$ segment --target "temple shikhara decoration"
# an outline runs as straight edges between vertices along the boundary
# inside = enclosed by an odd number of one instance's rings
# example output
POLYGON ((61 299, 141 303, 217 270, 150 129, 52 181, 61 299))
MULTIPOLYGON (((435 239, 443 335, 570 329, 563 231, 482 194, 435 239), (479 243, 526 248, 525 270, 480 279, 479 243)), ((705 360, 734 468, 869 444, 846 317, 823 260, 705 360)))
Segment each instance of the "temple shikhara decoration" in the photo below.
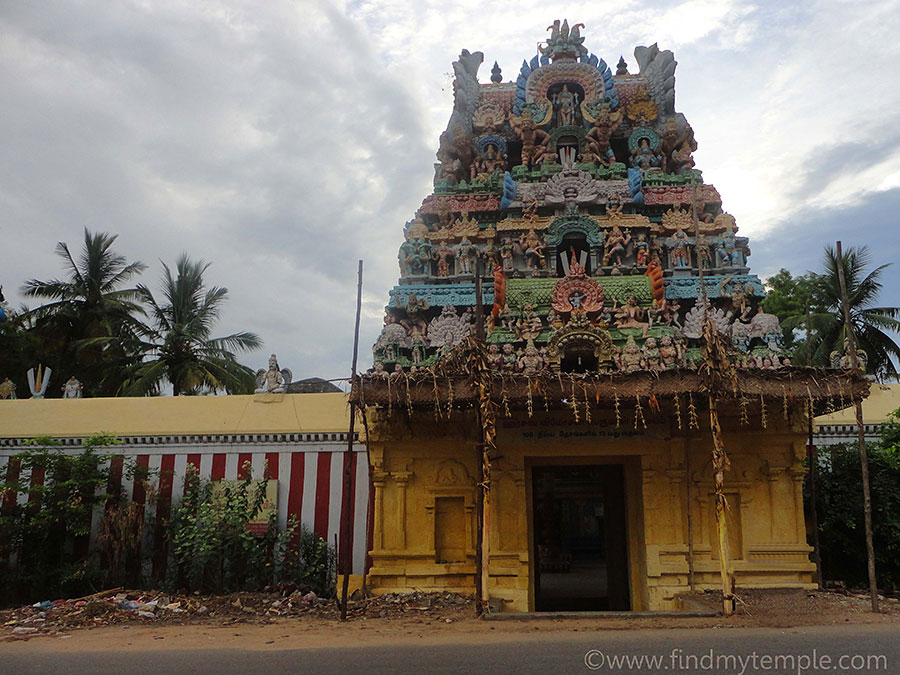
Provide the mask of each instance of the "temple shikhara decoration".
POLYGON ((390 292, 382 331, 373 348, 373 369, 354 384, 354 401, 366 409, 375 493, 372 583, 376 589, 474 588, 492 609, 672 609, 687 590, 725 587, 726 605, 735 585, 803 586, 812 582, 801 500, 807 417, 865 395, 868 386, 857 373, 792 368, 782 349, 779 320, 761 309, 765 286, 749 269, 750 244, 693 161, 698 142, 686 117, 675 109, 675 55, 656 46, 635 48, 633 64, 620 58, 614 67, 586 47, 582 24, 554 21, 537 53, 526 57, 510 82, 495 62, 487 83, 477 79, 484 54, 464 50, 454 64, 454 106, 438 145, 433 191, 405 227, 399 251, 400 281, 390 292))
POLYGON ((440 137, 433 192, 405 228, 399 255, 401 282, 391 291, 384 328, 374 349, 375 362, 386 372, 433 366, 443 352, 471 332, 474 321, 476 260, 485 273, 484 300, 490 306, 487 334, 495 368, 510 373, 546 369, 562 372, 664 370, 694 364, 699 358, 700 319, 706 306, 741 355, 740 367, 773 369, 789 364, 779 345, 781 334, 777 319, 759 309, 764 285, 748 268, 749 247, 714 186, 704 183, 691 155, 698 146, 686 117, 675 111, 673 54, 654 47, 635 50, 639 72, 632 75, 622 59, 614 72, 604 60, 586 51, 579 27, 555 26, 543 52, 523 61, 515 82, 504 83, 496 66, 489 84, 477 81, 482 54, 464 52, 453 66, 456 75, 454 108, 446 131, 440 137), (525 356, 529 349, 540 354, 540 361, 525 356))

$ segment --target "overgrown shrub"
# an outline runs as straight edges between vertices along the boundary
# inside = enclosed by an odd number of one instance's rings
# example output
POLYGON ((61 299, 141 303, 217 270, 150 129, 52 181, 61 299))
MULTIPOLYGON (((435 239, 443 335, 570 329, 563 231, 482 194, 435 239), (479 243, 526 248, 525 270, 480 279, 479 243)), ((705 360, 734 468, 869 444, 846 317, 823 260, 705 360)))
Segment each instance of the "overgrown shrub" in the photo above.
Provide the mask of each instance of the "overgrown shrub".
POLYGON ((9 472, 2 486, 3 497, 0 515, 0 600, 7 602, 40 597, 44 599, 90 592, 101 580, 101 571, 88 548, 93 512, 108 499, 107 488, 109 473, 105 455, 98 454, 98 449, 119 444, 113 436, 102 434, 85 439, 81 454, 66 454, 56 447, 59 442, 45 437, 33 439, 28 449, 11 457, 10 466, 18 466, 18 471, 9 472), (42 480, 31 480, 43 474, 42 480))
POLYGON ((113 436, 100 434, 85 440, 81 454, 65 454, 51 438, 35 438, 26 450, 12 457, 8 481, 0 484, 0 604, 81 596, 106 588, 121 586, 139 588, 152 581, 141 574, 149 569, 151 553, 158 555, 160 563, 168 546, 167 584, 172 588, 215 593, 260 589, 283 583, 313 590, 323 598, 335 593, 334 551, 326 542, 293 519, 279 532, 274 512, 256 533, 248 526, 265 512, 266 481, 254 481, 246 464, 246 478, 239 481, 200 481, 195 467, 189 464, 183 500, 172 507, 171 516, 159 523, 155 519, 156 494, 147 471, 132 460, 123 462, 122 474, 136 484, 144 484, 145 503, 132 503, 120 489, 109 492, 111 454, 100 454, 99 449, 120 444, 113 436), (95 545, 90 547, 92 521, 100 520, 95 545))
POLYGON ((328 544, 292 519, 283 531, 278 531, 276 514, 272 513, 264 533, 255 535, 249 526, 264 510, 266 481, 254 481, 246 464, 244 478, 238 481, 213 482, 199 479, 195 467, 189 467, 185 480, 185 492, 181 503, 173 509, 167 528, 174 565, 169 567, 169 584, 176 588, 209 593, 220 593, 241 590, 258 590, 278 583, 290 583, 310 588, 320 595, 334 594, 334 553, 328 544))
MULTIPOLYGON (((841 580, 850 585, 868 585, 861 471, 858 446, 854 443, 837 445, 820 449, 819 480, 817 486, 817 502, 823 575, 826 580, 841 580)), ((885 427, 882 440, 867 445, 870 479, 876 571, 879 588, 890 591, 900 588, 900 426, 892 424, 885 427)))

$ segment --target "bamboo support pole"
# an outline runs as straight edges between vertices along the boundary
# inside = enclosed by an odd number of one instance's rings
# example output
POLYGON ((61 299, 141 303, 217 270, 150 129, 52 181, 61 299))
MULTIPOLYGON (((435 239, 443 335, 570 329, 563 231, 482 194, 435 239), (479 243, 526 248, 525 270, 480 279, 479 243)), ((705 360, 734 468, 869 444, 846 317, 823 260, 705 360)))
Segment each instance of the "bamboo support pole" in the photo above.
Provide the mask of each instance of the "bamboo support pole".
MULTIPOLYGON (((818 458, 817 449, 814 444, 813 433, 813 410, 811 404, 808 413, 808 438, 807 455, 809 466, 809 495, 810 525, 812 530, 813 546, 813 561, 816 567, 815 577, 818 588, 823 589, 823 583, 817 509, 818 458)), ((807 362, 809 362, 811 351, 811 327, 810 306, 807 302, 806 311, 806 328, 807 362)))
POLYGON ((722 439, 716 400, 714 396, 709 394, 709 403, 710 423, 714 447, 713 454, 713 463, 715 506, 715 515, 723 592, 723 611, 726 616, 733 615, 735 607, 735 578, 730 562, 727 531, 727 502, 724 492, 724 473, 730 465, 722 439))
MULTIPOLYGON (((724 492, 724 473, 729 467, 729 462, 722 438, 722 434, 718 414, 716 395, 711 389, 708 394, 711 433, 713 441, 713 460, 715 511, 723 597, 723 613, 727 616, 734 614, 735 602, 734 598, 735 580, 729 557, 727 534, 727 502, 724 492)), ((698 257, 697 263, 700 291, 704 309, 704 323, 703 336, 706 342, 708 366, 712 377, 722 376, 721 368, 730 365, 714 357, 714 341, 717 337, 717 330, 711 323, 708 312, 709 307, 702 265, 698 257)), ((692 218, 694 227, 695 243, 699 240, 699 220, 697 210, 697 185, 692 183, 691 202, 692 218)))
MULTIPOLYGON (((479 404, 476 409, 476 416, 481 442, 476 444, 476 453, 480 470, 480 480, 477 485, 476 506, 476 539, 474 583, 477 601, 476 608, 479 615, 484 614, 488 608, 487 584, 489 573, 489 557, 488 520, 486 516, 489 506, 488 484, 490 467, 485 435, 484 402, 484 379, 475 376, 475 389, 479 404)), ((485 338, 481 259, 477 257, 475 261, 475 297, 476 313, 475 334, 476 344, 483 344, 485 338)), ((477 364, 472 364, 473 374, 477 372, 477 364)))
MULTIPOLYGON (((873 538, 872 517, 869 471, 861 399, 857 399, 855 409, 864 502, 864 516, 867 557, 868 576, 872 611, 878 613, 879 609, 873 538)), ((848 345, 851 367, 855 372, 860 369, 856 346, 856 338, 849 311, 849 301, 844 274, 842 248, 841 242, 837 240, 836 245, 838 276, 841 294, 841 300, 845 329, 848 345)))

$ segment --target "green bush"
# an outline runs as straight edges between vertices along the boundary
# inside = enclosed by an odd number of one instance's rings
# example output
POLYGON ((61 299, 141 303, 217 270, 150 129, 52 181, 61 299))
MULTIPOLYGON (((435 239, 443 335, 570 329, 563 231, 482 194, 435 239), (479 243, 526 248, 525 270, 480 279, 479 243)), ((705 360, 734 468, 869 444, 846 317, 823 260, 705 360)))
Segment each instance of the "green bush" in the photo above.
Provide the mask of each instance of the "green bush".
MULTIPOLYGON (((820 449, 819 480, 817 486, 817 502, 823 575, 826 580, 841 580, 852 586, 868 586, 861 471, 858 447, 855 443, 838 445, 820 449)), ((882 440, 867 445, 870 479, 876 571, 879 588, 888 591, 900 588, 900 426, 892 424, 885 427, 882 440)))
POLYGON ((45 437, 30 440, 28 449, 11 457, 10 462, 19 464, 18 475, 0 485, 7 502, 0 512, 0 602, 53 598, 90 592, 102 579, 100 568, 88 547, 93 512, 106 502, 109 473, 106 462, 109 456, 98 454, 98 449, 119 444, 118 439, 101 433, 84 440, 82 454, 66 454, 56 447, 60 443, 45 437), (31 476, 42 471, 44 476, 40 484, 32 485, 31 476), (17 499, 20 494, 28 498, 20 504, 17 499))
POLYGON ((277 584, 293 584, 311 589, 321 596, 333 595, 335 582, 333 550, 328 544, 292 519, 283 531, 278 531, 276 514, 272 513, 264 534, 254 534, 248 525, 264 511, 266 481, 254 481, 247 465, 245 477, 240 481, 214 482, 199 479, 195 468, 190 466, 185 479, 185 492, 181 503, 173 509, 167 528, 174 564, 169 567, 169 585, 174 588, 209 593, 223 593, 241 590, 258 590, 277 584))
POLYGON ((184 497, 165 522, 155 522, 156 494, 148 482, 149 474, 132 460, 123 463, 123 474, 135 483, 145 483, 145 504, 131 503, 122 492, 108 495, 110 456, 98 450, 121 443, 111 435, 99 434, 85 440, 81 454, 65 454, 51 438, 34 438, 26 450, 10 458, 21 466, 8 482, 0 483, 0 549, 0 603, 7 604, 79 596, 115 586, 138 588, 150 581, 142 577, 142 567, 149 567, 149 550, 168 545, 167 585, 174 589, 218 593, 242 590, 254 591, 281 584, 312 590, 324 598, 335 594, 335 559, 332 547, 292 518, 280 532, 273 512, 263 534, 254 534, 248 525, 264 512, 266 482, 251 479, 248 463, 246 479, 217 482, 199 479, 196 469, 189 464, 184 497), (94 548, 89 547, 93 517, 102 514, 94 548), (44 471, 43 482, 32 486, 31 475, 44 471))

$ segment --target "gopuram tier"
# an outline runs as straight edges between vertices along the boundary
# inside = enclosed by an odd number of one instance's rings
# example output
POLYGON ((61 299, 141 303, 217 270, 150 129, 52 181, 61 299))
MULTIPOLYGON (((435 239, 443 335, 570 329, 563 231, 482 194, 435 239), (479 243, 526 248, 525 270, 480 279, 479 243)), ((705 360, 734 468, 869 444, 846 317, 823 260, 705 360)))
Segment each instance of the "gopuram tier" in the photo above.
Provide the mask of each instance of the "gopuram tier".
POLYGON ((697 362, 704 312, 708 312, 736 350, 738 367, 774 370, 790 364, 780 346, 782 332, 776 317, 762 312, 763 284, 748 269, 749 246, 713 185, 705 183, 692 158, 697 145, 690 123, 675 107, 675 60, 672 51, 640 46, 634 50, 636 75, 621 57, 614 69, 584 46, 579 25, 555 22, 539 53, 524 59, 514 82, 504 82, 496 62, 487 83, 477 80, 484 54, 464 50, 454 64, 454 105, 446 130, 440 137, 432 191, 405 229, 399 252, 400 280, 390 293, 382 331, 373 349, 375 375, 429 367, 473 330, 476 314, 475 274, 481 274, 487 343, 492 367, 509 373, 653 371, 690 367, 697 362))

